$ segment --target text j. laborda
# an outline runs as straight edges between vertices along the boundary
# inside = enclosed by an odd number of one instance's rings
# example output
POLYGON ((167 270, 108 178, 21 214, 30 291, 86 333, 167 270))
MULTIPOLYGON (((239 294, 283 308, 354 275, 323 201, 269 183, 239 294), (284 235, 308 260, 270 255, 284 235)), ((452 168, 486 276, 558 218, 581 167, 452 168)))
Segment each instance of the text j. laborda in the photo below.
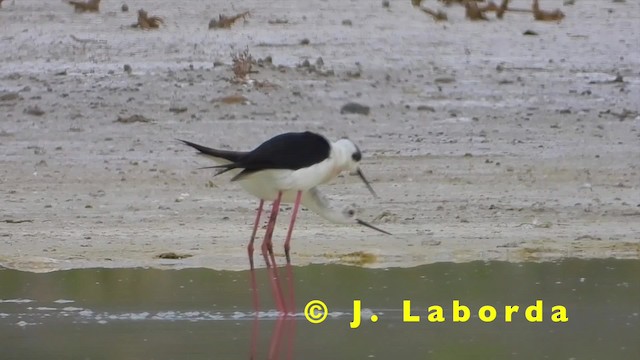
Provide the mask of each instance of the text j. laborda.
MULTIPOLYGON (((495 306, 487 305, 481 306, 476 313, 479 320, 486 323, 493 322, 497 320, 509 323, 516 317, 522 317, 527 321, 533 323, 547 321, 555 323, 564 323, 568 322, 567 308, 562 305, 555 305, 551 307, 551 313, 545 314, 545 308, 543 300, 536 300, 534 304, 528 306, 510 305, 505 305, 503 314, 498 319, 498 311, 495 306)), ((411 300, 403 300, 402 321, 406 323, 418 323, 422 322, 435 323, 443 323, 449 321, 456 323, 464 323, 469 321, 474 310, 457 300, 453 300, 451 310, 446 310, 442 306, 436 305, 430 306, 422 313, 412 308, 411 300)), ((305 305, 304 315, 309 322, 319 324, 326 319, 329 312, 327 305, 322 300, 311 300, 305 305)), ((363 317, 361 300, 353 300, 353 318, 349 325, 353 329, 360 327, 363 317)), ((376 314, 372 314, 369 319, 373 324, 381 318, 376 314)))

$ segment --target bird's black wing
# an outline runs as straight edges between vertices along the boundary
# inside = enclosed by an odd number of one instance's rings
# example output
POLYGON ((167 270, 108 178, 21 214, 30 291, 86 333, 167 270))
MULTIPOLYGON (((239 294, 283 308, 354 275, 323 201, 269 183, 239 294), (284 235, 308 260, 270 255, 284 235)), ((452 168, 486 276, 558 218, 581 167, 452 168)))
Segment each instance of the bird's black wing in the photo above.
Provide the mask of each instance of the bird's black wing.
POLYGON ((185 144, 194 148, 204 155, 208 155, 214 157, 223 159, 228 161, 232 163, 236 163, 249 153, 247 152, 241 152, 215 149, 193 143, 188 141, 177 139, 185 144))
POLYGON ((283 169, 296 170, 307 167, 323 161, 329 157, 332 145, 323 136, 310 132, 295 133, 291 132, 278 135, 266 141, 250 152, 237 152, 213 149, 182 140, 185 144, 193 147, 204 154, 225 159, 231 163, 207 167, 222 169, 215 174, 218 175, 234 169, 243 169, 240 173, 233 177, 231 181, 236 181, 246 176, 261 170, 274 169, 283 169))
POLYGON ((280 169, 297 170, 302 168, 309 167, 328 158, 331 150, 331 145, 327 139, 320 135, 310 132, 301 132, 299 133, 286 133, 278 135, 265 142, 247 154, 234 164, 234 168, 243 168, 248 171, 256 171, 268 169, 280 169))

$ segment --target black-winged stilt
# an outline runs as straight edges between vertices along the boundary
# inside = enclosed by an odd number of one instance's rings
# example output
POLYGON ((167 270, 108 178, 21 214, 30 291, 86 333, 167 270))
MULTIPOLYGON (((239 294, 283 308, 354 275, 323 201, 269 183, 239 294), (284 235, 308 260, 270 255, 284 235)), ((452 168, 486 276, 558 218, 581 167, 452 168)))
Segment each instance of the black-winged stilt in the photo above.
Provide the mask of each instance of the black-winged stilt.
MULTIPOLYGON (((363 181, 371 193, 377 195, 358 166, 363 156, 357 146, 348 139, 341 139, 332 143, 323 136, 310 132, 280 134, 266 141, 253 150, 246 152, 214 149, 183 140, 179 140, 194 148, 204 155, 216 161, 218 165, 204 168, 220 168, 216 175, 228 172, 233 174, 232 181, 237 181, 245 191, 260 199, 252 233, 247 249, 252 271, 254 267, 253 259, 254 241, 263 207, 265 201, 273 201, 271 213, 261 248, 267 267, 276 267, 272 244, 272 237, 281 201, 294 204, 290 224, 284 246, 287 264, 290 264, 290 241, 298 210, 301 204, 329 221, 346 224, 359 224, 389 235, 389 233, 356 218, 355 208, 337 209, 331 206, 327 200, 316 187, 329 181, 343 171, 349 171, 358 175, 363 181)), ((276 296, 276 299, 284 309, 284 302, 276 296)), ((278 285, 277 293, 282 293, 278 285)))
MULTIPOLYGON (((340 210, 331 207, 326 199, 315 187, 327 182, 343 171, 354 172, 362 179, 371 193, 375 196, 375 192, 358 166, 362 155, 356 144, 347 139, 341 139, 331 144, 324 136, 310 132, 280 134, 268 140, 250 152, 231 151, 214 149, 183 140, 181 141, 216 161, 219 165, 204 168, 219 168, 217 175, 230 171, 235 172, 231 181, 238 181, 244 190, 261 200, 248 249, 251 267, 253 268, 253 243, 264 201, 274 201, 272 217, 277 216, 277 209, 281 202, 294 204, 291 222, 285 243, 285 256, 290 263, 289 250, 292 230, 300 203, 301 204, 329 221, 346 224, 360 224, 384 233, 388 233, 356 218, 354 211, 340 210)), ((264 245, 271 254, 271 231, 268 225, 264 245)))

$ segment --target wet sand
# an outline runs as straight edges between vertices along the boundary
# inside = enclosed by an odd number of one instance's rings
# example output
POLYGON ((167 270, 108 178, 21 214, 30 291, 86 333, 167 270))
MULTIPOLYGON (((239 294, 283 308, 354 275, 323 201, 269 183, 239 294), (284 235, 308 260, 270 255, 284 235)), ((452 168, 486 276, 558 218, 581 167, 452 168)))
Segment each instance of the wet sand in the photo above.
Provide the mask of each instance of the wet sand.
MULTIPOLYGON (((372 1, 248 1, 231 7, 225 2, 180 1, 130 1, 131 12, 120 13, 120 3, 104 2, 100 14, 76 14, 63 2, 5 1, 0 12, 0 97, 0 163, 0 266, 36 272, 89 267, 201 267, 236 271, 247 268, 245 248, 257 203, 225 176, 213 178, 210 171, 195 169, 211 164, 174 140, 180 138, 217 147, 248 150, 272 136, 285 131, 318 131, 333 139, 348 135, 364 152, 363 168, 381 198, 375 201, 357 179, 344 176, 321 188, 340 206, 356 202, 363 218, 395 234, 389 237, 364 228, 330 224, 312 213, 303 212, 296 226, 292 248, 294 264, 343 263, 377 267, 406 267, 443 261, 466 262, 475 260, 546 261, 568 257, 640 259, 640 194, 639 187, 640 91, 639 2, 581 1, 561 7, 567 16, 560 24, 534 22, 528 14, 508 14, 504 20, 474 23, 465 20, 462 7, 448 8, 449 23, 436 23, 405 1, 392 1, 389 10, 372 1), (258 67, 253 79, 274 84, 265 88, 231 83, 231 54, 247 48, 255 58, 272 57, 274 66, 258 67), (166 25, 155 32, 129 28, 139 7, 165 18, 166 25), (252 15, 229 30, 207 30, 208 21, 220 13, 228 15, 250 9, 252 15), (340 114, 340 107, 352 100, 372 107, 368 116, 340 114), (224 105, 210 100, 235 93, 248 97, 250 105, 224 105), (149 122, 121 123, 116 119, 138 114, 148 118, 149 122), (314 71, 296 66, 307 60, 313 65, 320 56, 325 64, 314 71), (175 260, 156 258, 167 251, 191 257, 175 260), (125 63, 132 67, 131 75, 123 71, 125 63), (532 29, 538 36, 521 35, 532 29)), ((285 234, 285 225, 275 231, 277 251, 285 234)), ((515 7, 528 7, 527 1, 513 1, 515 7)), ((547 1, 544 7, 555 8, 561 4, 547 1)), ((279 223, 285 224, 288 212, 282 212, 279 223)), ((435 0, 424 4, 436 8, 435 0)))

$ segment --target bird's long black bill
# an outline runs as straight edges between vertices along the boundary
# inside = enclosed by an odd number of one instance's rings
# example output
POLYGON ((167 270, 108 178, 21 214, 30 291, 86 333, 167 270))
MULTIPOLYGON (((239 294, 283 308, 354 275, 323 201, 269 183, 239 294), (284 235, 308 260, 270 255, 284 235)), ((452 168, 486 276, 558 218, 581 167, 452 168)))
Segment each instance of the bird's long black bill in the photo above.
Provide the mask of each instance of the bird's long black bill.
POLYGON ((368 181, 365 177, 363 173, 359 168, 357 171, 357 175, 360 177, 374 197, 378 198, 377 194, 376 193, 368 181))
POLYGON ((377 231, 388 235, 392 235, 392 234, 388 232, 376 227, 361 220, 357 219, 356 218, 356 222, 361 225, 365 226, 377 231))

